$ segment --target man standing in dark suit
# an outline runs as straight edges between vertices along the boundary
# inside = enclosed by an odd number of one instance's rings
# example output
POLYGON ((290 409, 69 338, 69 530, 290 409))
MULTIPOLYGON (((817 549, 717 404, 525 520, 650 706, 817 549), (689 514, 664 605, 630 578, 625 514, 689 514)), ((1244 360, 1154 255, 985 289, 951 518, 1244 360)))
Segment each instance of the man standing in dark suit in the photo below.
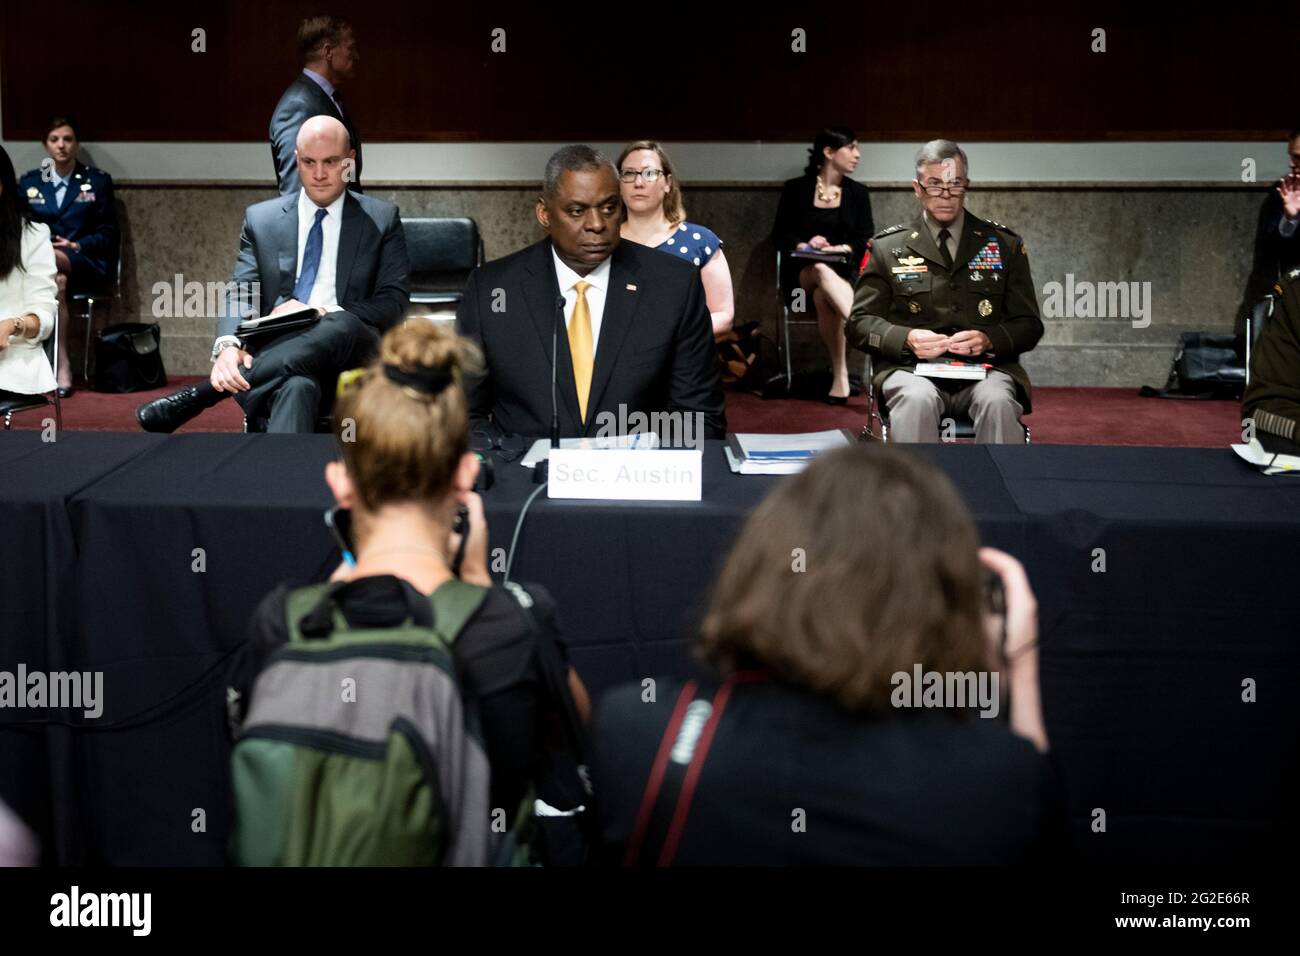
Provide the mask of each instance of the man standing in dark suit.
POLYGON ((342 17, 316 16, 304 19, 298 29, 297 41, 304 65, 301 74, 292 81, 278 102, 270 122, 269 132, 279 192, 283 196, 295 195, 301 186, 294 154, 299 129, 308 118, 318 115, 334 116, 344 124, 355 152, 354 169, 345 178, 350 189, 361 193, 362 148, 356 126, 344 107, 339 87, 352 79, 359 58, 352 26, 342 17))
POLYGON ((683 260, 637 244, 619 242, 624 213, 618 178, 612 163, 587 145, 561 147, 548 161, 535 216, 550 237, 509 256, 481 266, 471 276, 457 315, 458 330, 482 349, 486 372, 465 382, 472 419, 477 426, 489 421, 498 432, 541 437, 550 433, 553 341, 560 434, 565 437, 607 435, 611 421, 627 423, 635 413, 701 415, 704 438, 722 438, 725 432, 724 402, 709 313, 698 270, 683 260))
POLYGON ((257 203, 247 209, 227 308, 219 320, 210 380, 141 406, 136 415, 148 431, 169 432, 228 395, 235 394, 250 422, 267 416, 267 432, 312 432, 323 395, 331 394, 338 373, 369 361, 382 333, 400 321, 408 306, 409 261, 397 206, 347 191, 343 178, 344 161, 351 156, 344 125, 331 117, 317 116, 303 124, 297 142, 298 169, 303 185, 299 195, 257 203), (255 357, 235 335, 239 321, 257 314, 272 315, 311 307, 322 317, 310 328, 287 333, 258 347, 255 357))
POLYGON ((1236 335, 1241 336, 1243 350, 1246 318, 1261 299, 1273 291, 1273 286, 1281 277, 1300 265, 1300 128, 1296 128, 1288 137, 1289 172, 1264 199, 1257 223, 1252 267, 1236 318, 1234 329, 1236 335))

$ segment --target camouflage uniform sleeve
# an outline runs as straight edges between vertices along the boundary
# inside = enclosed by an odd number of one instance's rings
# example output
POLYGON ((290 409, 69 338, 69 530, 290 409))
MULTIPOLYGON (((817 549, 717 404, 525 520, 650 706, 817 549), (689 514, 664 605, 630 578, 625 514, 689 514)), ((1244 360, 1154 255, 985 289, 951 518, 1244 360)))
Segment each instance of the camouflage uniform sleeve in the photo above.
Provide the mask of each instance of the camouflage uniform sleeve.
POLYGON ((992 344, 992 351, 999 356, 1018 355, 1033 349, 1044 333, 1028 258, 1024 243, 1015 234, 1007 234, 1002 238, 1010 249, 1006 265, 1006 289, 1004 303, 1004 321, 986 331, 992 344))
POLYGON ((1300 439, 1300 286, 1292 279, 1286 286, 1276 285, 1277 304, 1273 315, 1261 333, 1252 357, 1252 378, 1243 400, 1243 417, 1252 418, 1257 429, 1292 440, 1300 439))
POLYGON ((851 313, 846 322, 846 337, 849 345, 882 356, 899 363, 910 361, 912 355, 906 346, 906 339, 912 328, 891 323, 887 318, 890 313, 893 293, 885 250, 879 246, 878 237, 868 242, 866 264, 857 281, 851 313))

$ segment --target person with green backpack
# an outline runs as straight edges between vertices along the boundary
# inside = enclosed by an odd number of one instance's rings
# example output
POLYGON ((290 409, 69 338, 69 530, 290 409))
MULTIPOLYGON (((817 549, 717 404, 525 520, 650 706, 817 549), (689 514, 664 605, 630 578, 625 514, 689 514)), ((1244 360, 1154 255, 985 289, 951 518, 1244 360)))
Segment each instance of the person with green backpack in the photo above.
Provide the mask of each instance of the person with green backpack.
POLYGON ((487 564, 487 532, 481 498, 472 490, 480 463, 469 450, 467 405, 459 377, 479 362, 473 344, 427 321, 411 321, 386 333, 378 360, 341 388, 334 415, 341 459, 327 464, 324 477, 355 532, 331 581, 298 588, 280 585, 260 603, 226 697, 238 732, 232 766, 236 823, 231 843, 232 860, 243 865, 479 865, 506 861, 520 822, 531 820, 535 795, 567 745, 565 767, 583 768, 582 737, 590 703, 554 629, 551 599, 541 588, 493 587, 487 564), (463 535, 452 528, 468 519, 463 535))

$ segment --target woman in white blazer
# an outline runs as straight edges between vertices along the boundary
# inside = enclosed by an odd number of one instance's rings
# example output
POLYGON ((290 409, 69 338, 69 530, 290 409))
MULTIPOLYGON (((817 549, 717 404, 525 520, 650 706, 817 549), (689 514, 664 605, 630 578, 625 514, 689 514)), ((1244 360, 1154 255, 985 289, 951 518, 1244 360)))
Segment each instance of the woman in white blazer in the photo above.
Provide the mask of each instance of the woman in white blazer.
POLYGON ((57 387, 53 371, 41 343, 52 334, 57 297, 56 265, 47 225, 31 222, 27 203, 18 190, 13 164, 6 151, 0 146, 0 398, 6 393, 33 394, 49 392, 57 387))

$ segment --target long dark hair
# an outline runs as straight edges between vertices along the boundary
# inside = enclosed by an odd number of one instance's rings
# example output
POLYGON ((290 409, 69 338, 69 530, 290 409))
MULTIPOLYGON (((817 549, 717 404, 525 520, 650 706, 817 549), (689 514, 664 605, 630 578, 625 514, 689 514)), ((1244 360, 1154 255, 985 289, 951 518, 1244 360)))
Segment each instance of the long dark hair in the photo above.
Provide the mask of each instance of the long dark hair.
POLYGON ((833 126, 824 128, 817 133, 809 152, 809 162, 805 169, 805 175, 815 175, 820 171, 826 160, 822 150, 826 148, 837 150, 854 142, 857 138, 853 130, 846 126, 833 126))
POLYGON ((894 674, 920 666, 939 672, 978 671, 987 667, 982 620, 982 572, 977 554, 978 532, 966 506, 946 474, 906 452, 892 448, 855 446, 820 455, 805 471, 779 484, 748 518, 717 580, 696 653, 722 673, 758 665, 780 680, 834 700, 851 711, 888 710, 894 674))
POLYGON ((25 196, 20 192, 14 167, 6 150, 0 145, 0 280, 6 279, 15 268, 22 268, 21 251, 23 232, 30 220, 30 209, 25 196))

